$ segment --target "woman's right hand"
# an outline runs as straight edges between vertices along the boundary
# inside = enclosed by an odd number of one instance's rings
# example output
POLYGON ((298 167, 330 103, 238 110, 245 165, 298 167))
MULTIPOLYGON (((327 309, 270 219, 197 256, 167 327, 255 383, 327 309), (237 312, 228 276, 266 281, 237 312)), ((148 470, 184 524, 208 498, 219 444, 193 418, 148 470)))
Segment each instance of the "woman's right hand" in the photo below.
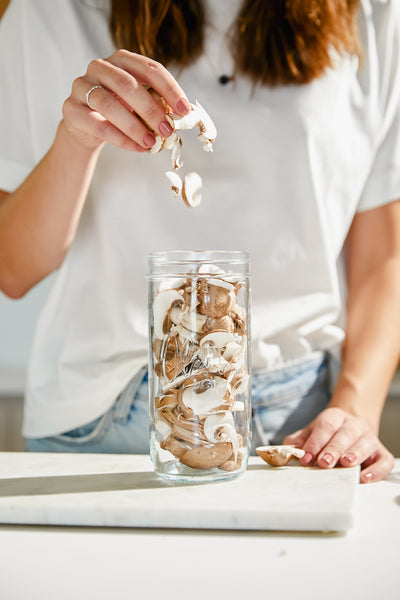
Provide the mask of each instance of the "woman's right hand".
POLYGON ((173 130, 165 117, 166 111, 164 103, 148 91, 147 87, 152 88, 176 114, 182 116, 190 112, 190 105, 185 94, 174 78, 163 65, 147 57, 124 50, 119 50, 106 59, 95 59, 89 64, 86 74, 73 82, 71 94, 63 106, 63 120, 68 132, 84 147, 95 150, 106 142, 127 150, 144 152, 153 146, 155 142, 154 132, 164 137, 170 136, 173 130), (90 103, 93 108, 89 107, 86 101, 86 94, 94 86, 101 86, 90 92, 90 103))

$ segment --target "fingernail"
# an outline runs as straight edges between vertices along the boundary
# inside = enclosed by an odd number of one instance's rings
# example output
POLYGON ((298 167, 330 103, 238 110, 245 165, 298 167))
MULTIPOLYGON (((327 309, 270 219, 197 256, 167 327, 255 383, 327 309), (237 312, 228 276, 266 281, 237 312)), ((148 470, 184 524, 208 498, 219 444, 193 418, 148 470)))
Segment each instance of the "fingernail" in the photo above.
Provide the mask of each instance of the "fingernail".
POLYGON ((186 113, 190 111, 191 110, 191 106, 189 102, 185 98, 181 98, 177 103, 176 107, 180 113, 186 113))
POLYGON ((320 460, 324 462, 329 466, 333 464, 334 459, 332 455, 329 453, 325 453, 320 460))
POLYGON ((143 142, 145 146, 150 147, 154 145, 156 141, 155 137, 151 134, 150 133, 146 133, 143 139, 143 142))
POLYGON ((301 460, 301 462, 303 465, 308 464, 312 461, 313 457, 314 456, 310 453, 308 452, 307 451, 301 460))
POLYGON ((354 463, 356 461, 356 457, 355 454, 351 453, 346 454, 348 455, 343 456, 343 458, 342 460, 347 462, 350 463, 354 463))
POLYGON ((372 481, 373 479, 373 473, 369 472, 362 474, 362 478, 363 482, 367 483, 372 481))
POLYGON ((173 132, 174 131, 170 124, 166 121, 163 121, 159 126, 159 130, 160 134, 164 137, 169 137, 173 132))

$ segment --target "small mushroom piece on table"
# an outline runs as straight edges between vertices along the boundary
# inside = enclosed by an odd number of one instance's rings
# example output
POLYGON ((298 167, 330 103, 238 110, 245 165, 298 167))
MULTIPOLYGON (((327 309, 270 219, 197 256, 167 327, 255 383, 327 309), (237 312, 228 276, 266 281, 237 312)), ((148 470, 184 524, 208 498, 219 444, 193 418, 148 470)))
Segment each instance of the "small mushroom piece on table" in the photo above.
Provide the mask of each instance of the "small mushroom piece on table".
POLYGON ((260 446, 256 448, 257 454, 267 463, 272 466, 283 466, 287 464, 292 458, 300 459, 305 455, 305 451, 299 448, 289 445, 272 445, 268 446, 260 446))

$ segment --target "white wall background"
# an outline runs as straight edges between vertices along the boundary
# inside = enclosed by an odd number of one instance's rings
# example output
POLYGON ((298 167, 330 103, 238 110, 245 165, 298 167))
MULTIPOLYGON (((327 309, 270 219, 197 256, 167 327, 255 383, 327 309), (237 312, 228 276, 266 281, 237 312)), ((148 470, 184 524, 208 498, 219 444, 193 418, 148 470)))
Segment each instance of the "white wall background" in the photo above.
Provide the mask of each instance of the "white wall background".
POLYGON ((40 311, 51 285, 52 277, 48 278, 33 288, 26 296, 18 300, 11 300, 0 292, 0 394, 22 391, 24 382, 24 378, 34 333, 36 322, 40 311))

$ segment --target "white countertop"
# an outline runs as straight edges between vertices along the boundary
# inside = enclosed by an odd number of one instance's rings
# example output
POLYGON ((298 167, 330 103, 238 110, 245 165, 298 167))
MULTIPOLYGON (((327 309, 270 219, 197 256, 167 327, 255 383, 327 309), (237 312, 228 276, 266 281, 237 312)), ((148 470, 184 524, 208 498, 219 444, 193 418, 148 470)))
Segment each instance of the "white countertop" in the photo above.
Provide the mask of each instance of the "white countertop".
MULTIPOLYGON (((345 534, 139 529, 0 525, 0 597, 5 600, 56 600, 107 599, 170 600, 241 599, 254 598, 259 599, 350 600, 398 600, 400 596, 399 558, 400 554, 400 460, 396 460, 396 468, 385 482, 357 486, 355 522, 353 529, 345 534)), ((1 455, 2 461, 7 462, 6 454, 1 455)))

